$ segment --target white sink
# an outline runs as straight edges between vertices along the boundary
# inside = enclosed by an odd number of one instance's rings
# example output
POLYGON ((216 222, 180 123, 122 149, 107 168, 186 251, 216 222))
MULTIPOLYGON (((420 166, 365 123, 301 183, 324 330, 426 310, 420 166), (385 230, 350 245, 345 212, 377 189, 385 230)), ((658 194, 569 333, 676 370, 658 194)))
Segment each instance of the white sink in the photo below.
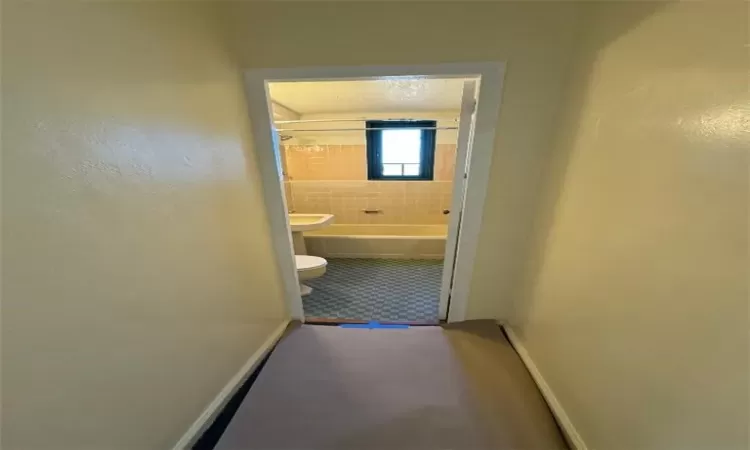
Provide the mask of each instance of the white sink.
POLYGON ((333 221, 334 216, 330 214, 289 214, 290 225, 292 233, 316 230, 323 227, 330 225, 333 221))

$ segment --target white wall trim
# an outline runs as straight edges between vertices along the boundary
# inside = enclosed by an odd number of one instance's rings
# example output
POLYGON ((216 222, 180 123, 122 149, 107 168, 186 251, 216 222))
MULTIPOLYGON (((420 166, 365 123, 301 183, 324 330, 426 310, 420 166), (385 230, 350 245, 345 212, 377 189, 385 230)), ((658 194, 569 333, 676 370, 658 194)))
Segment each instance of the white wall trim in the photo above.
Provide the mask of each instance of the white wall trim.
POLYGON ((284 193, 280 155, 275 155, 274 148, 276 139, 272 126, 273 113, 269 101, 265 77, 259 72, 251 71, 245 74, 245 88, 255 153, 261 180, 261 184, 277 266, 280 272, 286 305, 292 319, 304 321, 304 314, 293 248, 292 237, 288 217, 288 207, 284 193))
POLYGON ((452 287, 458 251, 458 240, 466 190, 465 176, 468 168, 468 159, 470 155, 470 148, 473 142, 474 122, 478 82, 474 80, 464 81, 461 104, 461 110, 459 114, 459 128, 456 138, 456 152, 452 182, 451 202, 450 209, 453 213, 449 216, 448 227, 448 233, 445 241, 443 259, 443 269, 438 310, 440 320, 447 320, 449 303, 452 293, 452 287))
POLYGON ((505 63, 499 63, 491 70, 482 71, 477 96, 477 108, 474 122, 473 137, 468 163, 463 212, 456 253, 455 270, 448 314, 448 322, 459 322, 467 319, 468 301, 485 204, 497 127, 502 99, 503 83, 505 71, 505 63))
POLYGON ((505 62, 481 62, 476 63, 452 63, 427 65, 381 66, 312 67, 269 69, 252 69, 245 72, 246 93, 253 136, 269 222, 271 227, 273 245, 284 284, 286 301, 292 318, 304 321, 304 314, 295 264, 288 221, 288 210, 285 202, 282 183, 280 179, 280 164, 274 152, 274 134, 272 130, 272 113, 269 108, 267 83, 276 81, 359 80, 404 76, 432 78, 480 78, 473 145, 469 161, 470 172, 466 185, 466 196, 456 259, 456 267, 447 321, 452 322, 465 320, 479 234, 483 213, 501 101, 505 62))
POLYGON ((520 357, 542 394, 562 431, 567 442, 571 449, 576 450, 587 450, 587 446, 578 432, 567 414, 531 358, 520 339, 510 327, 506 325, 502 325, 512 345, 520 357))
POLYGON ((183 450, 191 448, 197 441, 211 424, 227 403, 255 370, 259 364, 273 348, 282 336, 290 321, 285 319, 268 337, 233 377, 229 381, 214 399, 209 404, 174 446, 172 450, 183 450))

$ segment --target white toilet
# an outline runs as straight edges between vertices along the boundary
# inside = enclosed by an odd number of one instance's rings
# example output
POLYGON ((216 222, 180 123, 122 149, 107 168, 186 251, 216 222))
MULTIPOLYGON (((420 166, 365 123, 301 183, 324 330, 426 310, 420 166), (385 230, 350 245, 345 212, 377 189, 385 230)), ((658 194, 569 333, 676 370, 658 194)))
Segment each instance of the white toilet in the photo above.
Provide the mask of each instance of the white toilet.
POLYGON ((312 288, 304 284, 303 281, 320 277, 325 273, 327 262, 324 258, 308 255, 295 255, 295 262, 299 278, 301 295, 303 296, 308 295, 312 292, 312 288))

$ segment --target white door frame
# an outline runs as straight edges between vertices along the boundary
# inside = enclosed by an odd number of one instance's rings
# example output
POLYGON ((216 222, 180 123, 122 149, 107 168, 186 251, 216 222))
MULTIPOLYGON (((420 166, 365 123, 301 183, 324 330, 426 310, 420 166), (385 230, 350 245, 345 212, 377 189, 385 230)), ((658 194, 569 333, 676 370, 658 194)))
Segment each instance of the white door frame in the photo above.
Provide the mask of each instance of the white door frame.
POLYGON ((458 240, 463 212, 464 197, 467 171, 468 167, 467 160, 473 137, 474 115, 476 104, 477 80, 464 81, 462 95, 454 170, 451 203, 447 237, 445 245, 444 260, 439 303, 439 318, 444 321, 447 317, 449 304, 451 297, 451 291, 457 259, 458 247, 458 240))
POLYGON ((457 239, 458 249, 448 315, 448 322, 465 321, 469 292, 488 182, 500 107, 505 66, 505 62, 480 62, 425 65, 383 66, 308 67, 269 69, 253 69, 245 71, 245 87, 254 146, 271 233, 273 247, 282 278, 285 299, 291 318, 304 321, 304 314, 295 264, 286 201, 280 176, 281 170, 274 148, 273 118, 268 93, 268 83, 284 81, 362 80, 390 77, 449 78, 478 78, 479 84, 472 148, 468 163, 470 170, 467 180, 460 235, 447 238, 457 239))

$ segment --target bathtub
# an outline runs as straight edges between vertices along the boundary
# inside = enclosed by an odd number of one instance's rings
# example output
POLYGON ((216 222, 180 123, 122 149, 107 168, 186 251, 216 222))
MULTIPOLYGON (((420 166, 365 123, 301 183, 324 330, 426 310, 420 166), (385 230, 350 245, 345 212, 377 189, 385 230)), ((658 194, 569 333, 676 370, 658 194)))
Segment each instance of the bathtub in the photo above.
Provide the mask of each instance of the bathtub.
POLYGON ((308 254, 328 258, 367 258, 400 259, 443 259, 447 230, 447 225, 359 225, 335 224, 315 231, 305 232, 304 236, 308 254))

